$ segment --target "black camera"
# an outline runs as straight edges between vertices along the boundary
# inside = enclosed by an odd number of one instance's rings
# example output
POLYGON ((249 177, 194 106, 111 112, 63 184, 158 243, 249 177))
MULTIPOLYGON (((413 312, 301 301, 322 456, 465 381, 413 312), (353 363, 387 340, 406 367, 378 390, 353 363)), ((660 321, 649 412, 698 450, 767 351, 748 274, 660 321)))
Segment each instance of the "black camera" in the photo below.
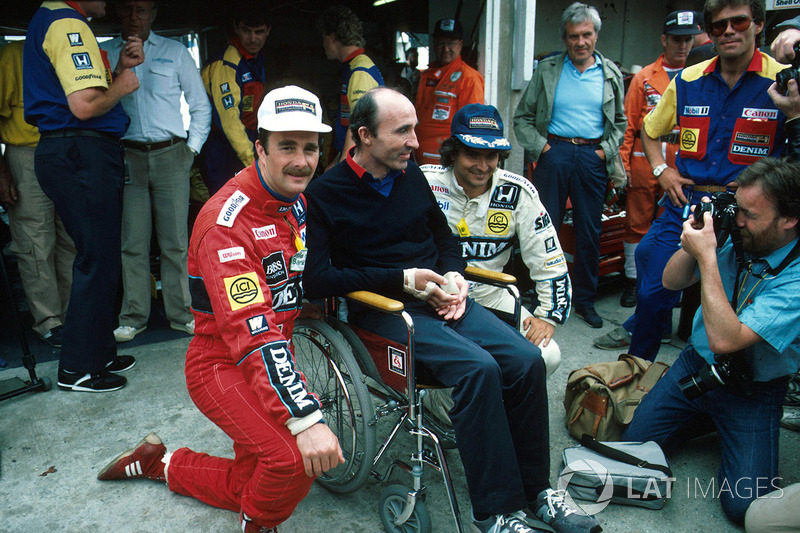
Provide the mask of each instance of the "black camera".
POLYGON ((791 66, 777 73, 776 78, 777 89, 781 94, 786 95, 788 91, 788 82, 792 79, 796 80, 799 85, 800 83, 800 72, 797 71, 800 69, 800 42, 796 42, 793 47, 794 55, 791 66))
POLYGON ((716 355, 716 362, 705 366, 696 373, 682 378, 678 383, 679 389, 687 399, 693 400, 710 391, 724 386, 741 385, 751 382, 751 375, 749 366, 739 354, 716 355))
POLYGON ((701 202, 696 205, 694 211, 695 227, 700 228, 704 227, 704 213, 707 212, 711 213, 714 224, 714 229, 717 236, 717 248, 721 247, 730 235, 738 231, 738 227, 736 224, 736 216, 738 209, 734 193, 726 191, 712 196, 710 202, 701 202))

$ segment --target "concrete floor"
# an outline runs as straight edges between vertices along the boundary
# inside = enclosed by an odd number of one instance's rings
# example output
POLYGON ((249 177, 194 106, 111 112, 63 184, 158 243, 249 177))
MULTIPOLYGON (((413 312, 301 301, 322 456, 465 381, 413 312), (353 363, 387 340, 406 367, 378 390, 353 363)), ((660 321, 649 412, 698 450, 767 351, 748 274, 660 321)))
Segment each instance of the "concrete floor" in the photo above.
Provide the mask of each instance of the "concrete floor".
MULTIPOLYGON (((189 342, 187 338, 120 349, 137 357, 137 365, 126 373, 130 384, 121 391, 107 394, 78 394, 54 390, 27 394, 0 403, 0 532, 186 532, 190 531, 221 532, 238 530, 237 515, 169 492, 163 484, 145 480, 100 483, 95 476, 105 463, 154 429, 171 449, 184 445, 213 454, 232 456, 231 441, 195 408, 186 392, 183 374, 184 354, 189 342)), ((677 479, 669 503, 660 511, 612 505, 596 516, 607 532, 718 532, 741 531, 726 520, 717 501, 704 495, 718 468, 718 443, 714 436, 696 441, 669 461, 677 479)), ((591 339, 621 323, 630 312, 618 306, 619 286, 614 283, 602 287, 597 309, 607 322, 602 330, 591 329, 575 315, 555 333, 564 355, 563 364, 549 380, 552 482, 556 483, 562 449, 575 444, 564 427, 563 393, 569 371, 589 363, 616 359, 616 353, 594 349, 591 339)), ((334 495, 315 485, 290 520, 281 526, 281 532, 383 532, 378 513, 378 503, 383 484, 371 480, 353 495, 334 495)), ((434 531, 446 532, 455 530, 438 473, 427 469, 428 503, 434 531)), ((781 473, 787 483, 800 481, 800 435, 781 429, 781 473)), ((449 455, 464 521, 467 526, 470 508, 456 451, 449 455)), ((675 360, 682 343, 675 341, 663 347, 659 358, 668 363, 675 360)), ((37 373, 56 382, 56 362, 38 364, 37 373)), ((15 376, 28 377, 24 368, 0 370, 0 381, 15 376)), ((410 479, 404 472, 395 471, 390 482, 408 484, 410 479)), ((394 447, 401 456, 411 448, 394 447)), ((379 441, 386 435, 378 428, 379 441)))

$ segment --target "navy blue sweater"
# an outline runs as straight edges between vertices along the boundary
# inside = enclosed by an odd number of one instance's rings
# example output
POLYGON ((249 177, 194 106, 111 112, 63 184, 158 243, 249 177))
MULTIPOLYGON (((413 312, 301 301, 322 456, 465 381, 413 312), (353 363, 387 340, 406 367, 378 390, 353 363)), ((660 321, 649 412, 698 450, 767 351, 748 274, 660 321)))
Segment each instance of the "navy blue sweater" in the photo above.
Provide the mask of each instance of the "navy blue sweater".
POLYGON ((384 197, 362 179, 349 161, 345 160, 309 184, 305 194, 308 202, 307 243, 308 253, 304 276, 304 291, 309 298, 341 295, 358 290, 368 290, 403 301, 413 301, 413 296, 403 292, 403 269, 415 267, 431 269, 441 274, 451 271, 464 272, 465 264, 457 244, 423 174, 415 163, 410 162, 404 173, 396 178, 389 196, 384 197))

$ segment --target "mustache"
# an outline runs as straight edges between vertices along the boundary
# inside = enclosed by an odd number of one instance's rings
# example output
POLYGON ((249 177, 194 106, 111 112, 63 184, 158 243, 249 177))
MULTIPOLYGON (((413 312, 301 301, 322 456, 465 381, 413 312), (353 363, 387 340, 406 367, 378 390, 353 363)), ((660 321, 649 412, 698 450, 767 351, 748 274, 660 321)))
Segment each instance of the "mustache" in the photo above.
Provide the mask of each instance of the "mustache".
POLYGON ((296 177, 308 177, 312 175, 314 170, 309 166, 299 168, 288 165, 282 169, 283 173, 296 177))

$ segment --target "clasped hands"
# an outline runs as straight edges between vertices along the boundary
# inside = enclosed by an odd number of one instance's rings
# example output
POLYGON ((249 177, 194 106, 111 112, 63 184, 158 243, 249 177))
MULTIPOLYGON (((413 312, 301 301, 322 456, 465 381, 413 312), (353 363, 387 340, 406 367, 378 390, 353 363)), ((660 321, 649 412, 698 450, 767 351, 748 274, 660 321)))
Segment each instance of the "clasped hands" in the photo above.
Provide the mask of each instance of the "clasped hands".
POLYGON ((429 269, 413 268, 404 270, 404 291, 428 303, 435 308, 440 316, 446 320, 458 320, 463 314, 465 309, 468 290, 468 284, 461 274, 457 272, 449 272, 443 276, 429 269))

